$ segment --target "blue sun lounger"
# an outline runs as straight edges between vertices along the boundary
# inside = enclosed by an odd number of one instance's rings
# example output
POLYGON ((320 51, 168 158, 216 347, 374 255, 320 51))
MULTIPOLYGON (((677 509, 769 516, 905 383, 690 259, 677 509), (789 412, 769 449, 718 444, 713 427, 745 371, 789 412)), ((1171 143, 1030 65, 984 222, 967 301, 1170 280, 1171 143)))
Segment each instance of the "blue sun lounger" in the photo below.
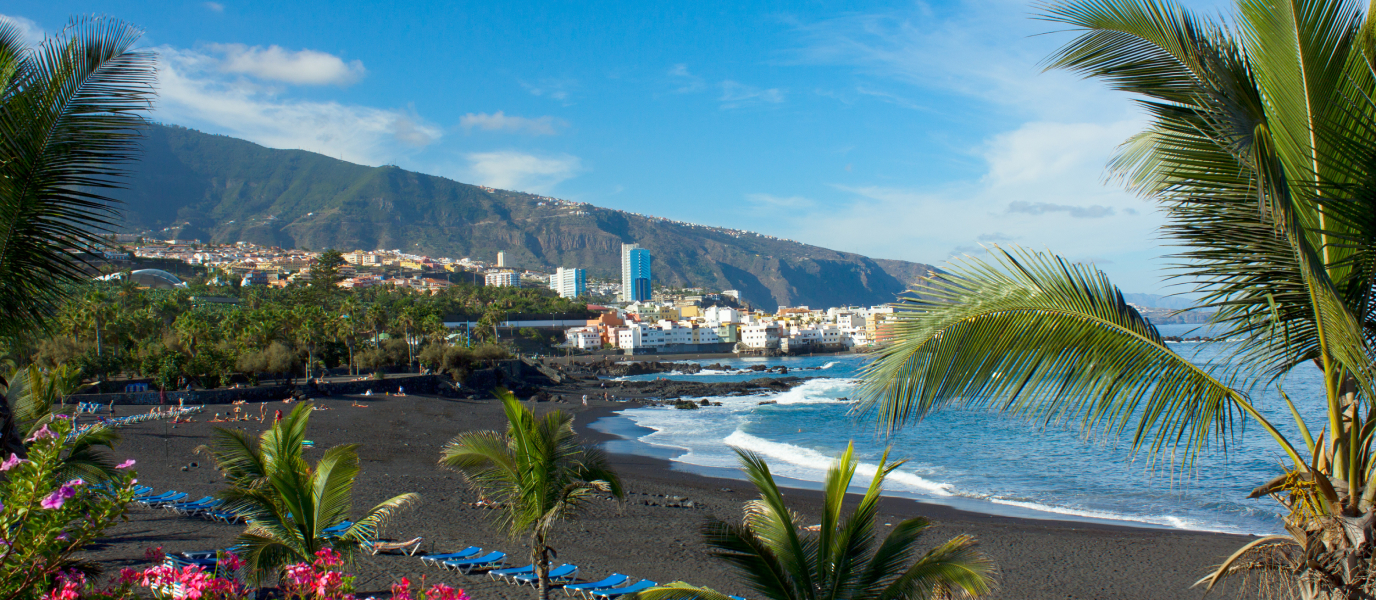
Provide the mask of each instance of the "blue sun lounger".
POLYGON ((167 505, 174 504, 185 499, 188 495, 187 493, 175 492, 169 496, 155 501, 147 501, 143 502, 146 506, 153 507, 161 507, 167 505))
POLYGON ((202 513, 203 516, 215 521, 234 524, 245 518, 237 512, 226 510, 207 510, 202 513))
POLYGON ((446 560, 441 563, 447 568, 457 570, 466 575, 475 570, 482 569, 493 569, 505 566, 506 553, 495 551, 477 558, 457 560, 446 560))
POLYGON ((611 587, 625 584, 631 577, 618 573, 614 573, 600 581, 565 585, 563 588, 566 594, 581 593, 586 590, 611 587))
POLYGON ((497 569, 488 571, 489 577, 493 579, 501 579, 505 580, 519 575, 534 574, 535 570, 535 565, 531 564, 523 567, 517 567, 502 569, 497 569))
POLYGON ((151 505, 166 501, 175 501, 180 499, 186 497, 186 493, 181 493, 174 491, 169 491, 157 495, 139 498, 133 500, 138 503, 151 506, 151 505))
POLYGON ((337 524, 326 528, 322 530, 322 536, 326 539, 332 539, 340 537, 346 530, 355 523, 347 520, 337 524))
POLYGON ((217 507, 221 504, 223 504, 223 500, 211 498, 209 500, 205 499, 190 503, 179 503, 167 506, 168 509, 185 515, 195 515, 202 511, 209 510, 217 507))
POLYGON ((481 547, 470 546, 458 552, 423 556, 419 557, 422 562, 434 566, 442 566, 443 561, 450 560, 460 560, 476 556, 482 552, 481 547))
POLYGON ((608 600, 629 594, 634 594, 660 585, 655 582, 647 580, 642 580, 632 585, 624 587, 604 588, 589 590, 585 592, 589 597, 595 600, 608 600))
MULTIPOLYGON (((550 583, 556 585, 570 583, 576 580, 577 574, 579 568, 574 565, 565 564, 558 567, 551 569, 548 575, 550 583)), ((511 577, 513 582, 519 584, 528 584, 538 588, 538 579, 536 573, 533 572, 518 574, 511 577)))

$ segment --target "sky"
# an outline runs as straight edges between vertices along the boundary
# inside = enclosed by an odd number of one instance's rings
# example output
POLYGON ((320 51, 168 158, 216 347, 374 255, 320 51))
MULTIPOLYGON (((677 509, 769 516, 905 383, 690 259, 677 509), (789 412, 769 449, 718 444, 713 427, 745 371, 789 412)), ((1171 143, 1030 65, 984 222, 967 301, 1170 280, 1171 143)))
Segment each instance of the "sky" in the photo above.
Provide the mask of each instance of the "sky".
POLYGON ((750 230, 862 255, 935 264, 984 253, 991 244, 1022 246, 1096 264, 1127 292, 1164 293, 1185 291, 1163 285, 1168 249, 1157 230, 1164 220, 1153 204, 1106 180, 1105 165, 1116 147, 1146 123, 1130 98, 1065 72, 1045 72, 1041 61, 1074 36, 1036 18, 1034 3, 1010 0, 916 2, 580 1, 426 2, 204 1, 112 2, 8 0, 0 14, 21 24, 35 40, 59 30, 72 15, 106 14, 143 28, 142 45, 159 54, 159 95, 152 119, 246 139, 273 148, 299 148, 367 165, 391 164, 468 183, 537 193, 672 219, 750 230))

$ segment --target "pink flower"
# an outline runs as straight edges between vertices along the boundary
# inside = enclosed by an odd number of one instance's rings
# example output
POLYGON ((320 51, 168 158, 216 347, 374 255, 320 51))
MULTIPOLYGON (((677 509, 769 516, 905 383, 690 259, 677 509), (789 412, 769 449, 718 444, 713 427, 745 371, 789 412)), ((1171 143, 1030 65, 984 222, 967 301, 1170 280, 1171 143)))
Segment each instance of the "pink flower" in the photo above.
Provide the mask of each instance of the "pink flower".
POLYGON ((225 552, 220 562, 227 568, 232 571, 236 571, 242 567, 244 563, 237 555, 231 552, 225 552))
POLYGON ((427 600, 469 600, 467 594, 461 589, 457 590, 442 583, 437 583, 430 588, 426 595, 427 600))
POLYGON ((403 577, 400 582, 395 583, 391 586, 392 596, 392 600, 411 600, 410 585, 409 579, 403 577))
POLYGON ((117 469, 125 469, 133 466, 137 462, 133 459, 129 459, 114 467, 117 469))
POLYGON ((0 463, 0 472, 7 471, 23 463, 30 462, 28 460, 20 458, 15 454, 12 453, 9 458, 2 463, 0 463))
POLYGON ((64 485, 68 486, 77 486, 85 484, 84 480, 78 478, 74 478, 76 479, 71 480, 64 485))
POLYGON ((54 510, 62 507, 65 501, 75 496, 75 489, 70 483, 64 485, 46 497, 40 502, 40 506, 45 509, 54 510))
POLYGON ((125 567, 121 569, 118 581, 121 584, 134 584, 139 578, 139 574, 135 569, 125 567))
POLYGON ((32 441, 40 439, 53 438, 58 436, 48 428, 45 423, 41 428, 25 441, 32 441))

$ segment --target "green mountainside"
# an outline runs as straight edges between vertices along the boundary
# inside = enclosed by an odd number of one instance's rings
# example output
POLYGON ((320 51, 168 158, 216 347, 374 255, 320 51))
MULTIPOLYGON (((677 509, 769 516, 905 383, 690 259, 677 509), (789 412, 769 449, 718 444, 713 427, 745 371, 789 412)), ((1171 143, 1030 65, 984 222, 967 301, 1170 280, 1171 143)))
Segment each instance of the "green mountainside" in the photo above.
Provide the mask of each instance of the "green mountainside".
POLYGON ((637 243, 652 252, 655 283, 675 286, 741 290, 743 298, 764 309, 784 305, 832 306, 889 302, 932 267, 907 261, 879 260, 736 230, 683 223, 528 194, 470 185, 389 166, 366 167, 306 151, 269 149, 243 140, 176 127, 153 125, 145 142, 145 154, 120 198, 125 201, 125 231, 152 231, 170 238, 221 243, 243 241, 266 245, 351 250, 397 249, 410 253, 494 261, 498 250, 506 251, 509 266, 549 270, 557 266, 587 268, 591 277, 619 278, 621 243, 637 243))

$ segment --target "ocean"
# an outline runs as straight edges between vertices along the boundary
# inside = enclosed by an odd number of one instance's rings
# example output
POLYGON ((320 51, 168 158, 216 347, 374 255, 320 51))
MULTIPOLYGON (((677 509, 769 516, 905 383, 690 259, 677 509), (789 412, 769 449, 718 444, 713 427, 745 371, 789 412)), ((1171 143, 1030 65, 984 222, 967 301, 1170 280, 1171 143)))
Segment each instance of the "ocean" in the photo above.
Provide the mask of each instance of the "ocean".
MULTIPOLYGON (((658 406, 629 408, 593 426, 624 437, 609 449, 671 459, 676 469, 730 477, 739 466, 733 448, 751 450, 767 457, 775 475, 803 487, 818 487, 831 461, 853 441, 866 484, 886 446, 892 449, 890 458, 908 461, 887 480, 886 493, 983 513, 1022 517, 1088 521, 1132 526, 1248 534, 1282 533, 1278 504, 1269 498, 1246 499, 1252 489, 1279 474, 1283 454, 1261 428, 1240 420, 1224 451, 1208 452, 1187 471, 1166 455, 1155 461, 1145 453, 1132 454, 1127 441, 1088 434, 1070 425, 1042 425, 981 410, 951 409, 940 411, 885 438, 872 420, 852 414, 857 376, 868 360, 860 355, 706 360, 702 364, 787 366, 796 376, 817 377, 787 392, 758 396, 709 398, 724 405, 691 411, 658 406)), ((1281 384, 1304 415, 1322 415, 1323 399, 1319 370, 1305 365, 1291 373, 1281 384)), ((1250 391, 1261 411, 1297 446, 1303 441, 1274 385, 1250 391)), ((1222 344, 1180 343, 1172 347, 1198 364, 1225 359, 1228 348, 1222 344)), ((705 371, 697 374, 661 374, 627 379, 667 378, 704 381, 748 380, 763 375, 705 371)), ((1181 335, 1199 326, 1162 326, 1164 335, 1181 335)))

